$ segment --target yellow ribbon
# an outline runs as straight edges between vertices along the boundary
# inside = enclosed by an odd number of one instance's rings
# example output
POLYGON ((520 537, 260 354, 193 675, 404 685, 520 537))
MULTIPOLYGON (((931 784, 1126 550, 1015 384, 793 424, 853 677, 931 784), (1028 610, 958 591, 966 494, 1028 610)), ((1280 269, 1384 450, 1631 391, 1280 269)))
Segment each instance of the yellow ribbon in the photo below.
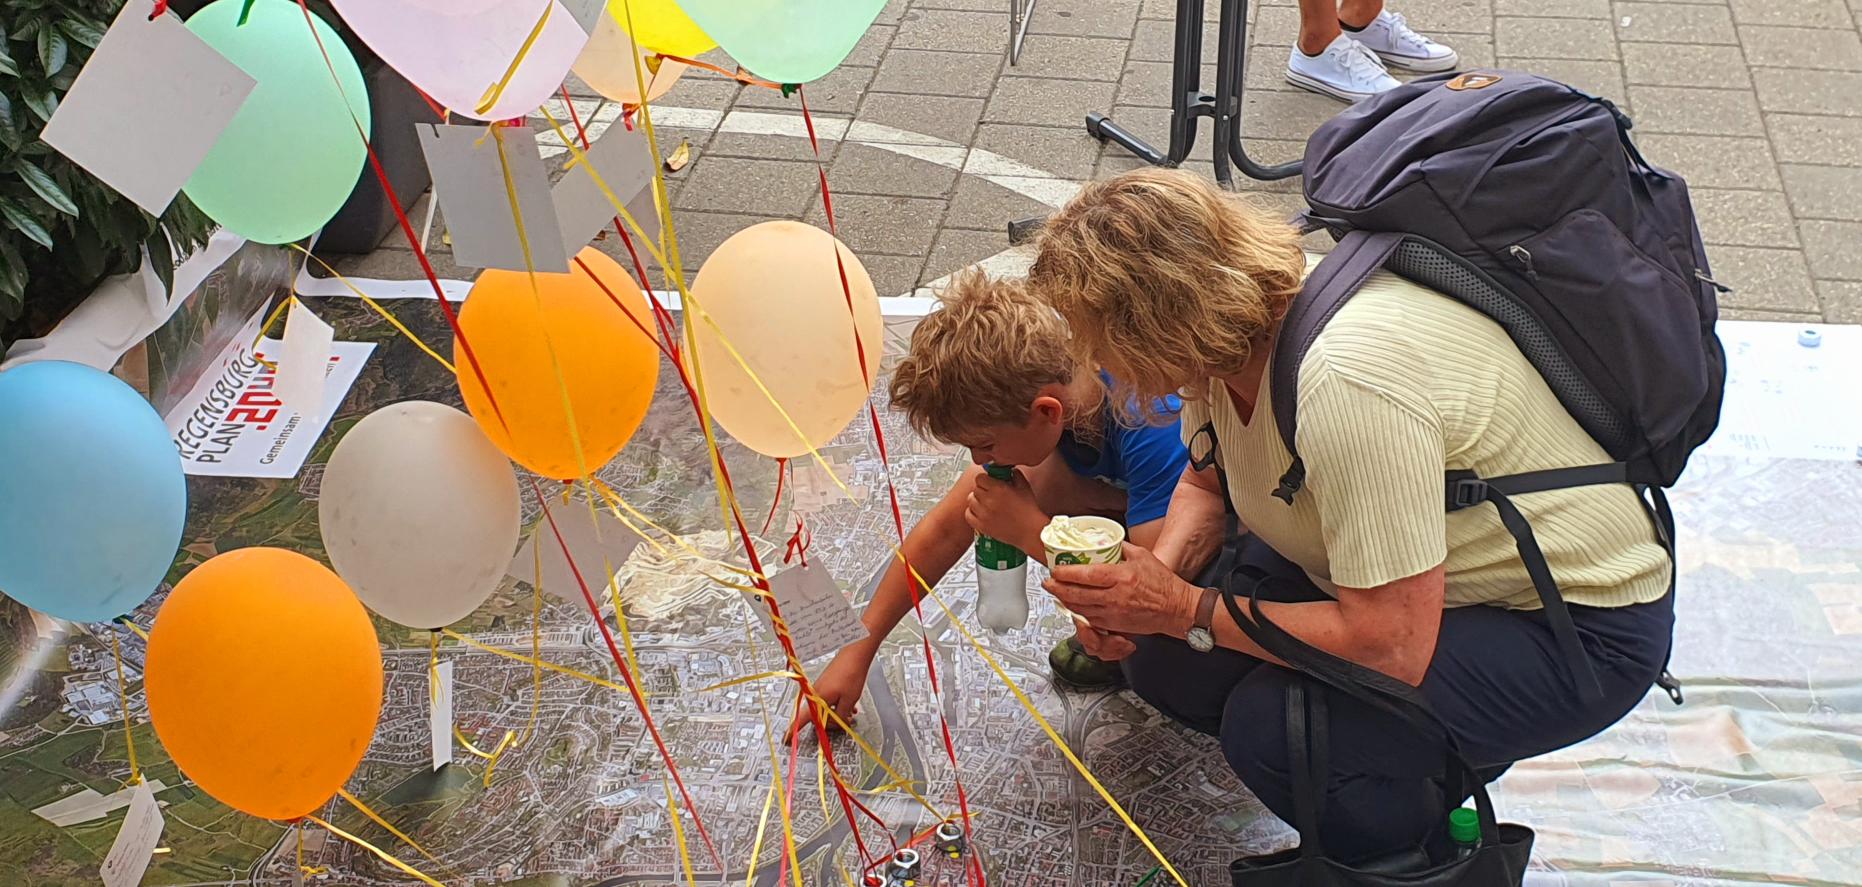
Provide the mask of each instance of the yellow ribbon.
POLYGON ((551 671, 621 692, 628 692, 625 685, 581 671, 552 663, 540 658, 505 650, 487 645, 448 629, 442 629, 441 633, 448 638, 459 642, 478 651, 533 665, 537 668, 551 671))
POLYGON ((480 105, 476 109, 478 113, 484 114, 494 107, 524 59, 541 35, 549 18, 554 5, 553 0, 545 0, 544 10, 499 81, 489 87, 482 97, 480 105))
POLYGON ((396 838, 414 849, 427 859, 444 868, 444 864, 413 839, 394 826, 363 802, 345 789, 338 788, 337 795, 347 802, 373 822, 386 830, 396 838))
POLYGON ((453 364, 417 336, 394 315, 374 299, 358 288, 345 277, 324 261, 294 242, 288 246, 301 252, 310 260, 314 260, 327 272, 368 306, 389 322, 397 331, 452 373, 456 374, 456 369, 453 364))
POLYGON ((676 845, 680 855, 684 871, 689 887, 696 887, 695 874, 688 849, 679 807, 670 782, 662 776, 661 782, 666 795, 667 811, 673 829, 676 845))
POLYGON ((120 646, 120 639, 112 632, 111 641, 114 655, 117 680, 117 688, 127 749, 127 755, 131 774, 127 785, 134 786, 142 782, 134 740, 127 691, 127 684, 120 646))
POLYGON ((753 845, 748 862, 744 887, 752 887, 760 856, 772 803, 775 799, 779 783, 772 780, 758 823, 753 845))
POLYGON ((368 842, 351 834, 320 818, 313 815, 309 815, 304 818, 317 824, 333 834, 366 850, 403 872, 433 887, 446 887, 444 885, 388 853, 368 842))
POLYGON ((307 866, 304 861, 304 850, 303 831, 304 827, 301 822, 293 826, 293 831, 295 835, 296 853, 296 864, 299 871, 305 875, 313 875, 321 874, 328 870, 327 867, 319 867, 307 866))

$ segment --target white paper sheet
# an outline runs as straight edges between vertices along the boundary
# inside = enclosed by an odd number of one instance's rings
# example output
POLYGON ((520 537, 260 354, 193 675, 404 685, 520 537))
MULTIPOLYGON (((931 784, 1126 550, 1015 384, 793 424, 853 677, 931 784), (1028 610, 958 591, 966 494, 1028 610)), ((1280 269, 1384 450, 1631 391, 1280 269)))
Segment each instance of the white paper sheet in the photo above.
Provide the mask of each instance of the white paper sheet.
POLYGON ((416 124, 421 143, 432 176, 435 196, 452 242, 454 262, 463 267, 526 271, 525 246, 529 248, 529 260, 537 272, 568 273, 568 262, 534 131, 516 127, 499 127, 496 133, 484 126, 416 124), (513 189, 523 218, 525 237, 520 240, 511 200, 513 189))
POLYGON ((42 131, 41 139, 151 214, 161 215, 194 172, 255 87, 256 81, 186 28, 181 19, 170 12, 151 20, 152 0, 131 0, 127 2, 42 131))
POLYGON ((301 415, 318 415, 322 410, 326 394, 325 379, 329 371, 334 342, 334 328, 315 314, 299 300, 294 299, 288 311, 281 355, 277 361, 277 371, 274 392, 285 407, 301 415))
POLYGON ((1862 327, 1847 325, 1810 325, 1772 322, 1722 321, 1716 326, 1727 356, 1728 377, 1719 428, 1700 452, 1718 455, 1767 458, 1798 458, 1848 461, 1862 459, 1862 327), (1798 344, 1804 330, 1814 331, 1820 343, 1816 348, 1798 344))
MULTIPOLYGON (((806 663, 835 652, 848 644, 866 637, 867 631, 826 567, 817 563, 806 566, 797 566, 770 576, 769 584, 787 626, 799 660, 806 663)), ((766 603, 752 600, 751 607, 774 635, 766 603)))
POLYGON ((137 887, 151 862, 153 851, 158 847, 163 829, 163 819, 152 789, 147 783, 139 783, 135 788, 121 828, 100 869, 101 880, 105 887, 137 887))
POLYGON ((432 769, 436 771, 452 762, 453 692, 453 662, 448 661, 439 663, 430 677, 437 677, 436 690, 430 693, 430 728, 432 769))

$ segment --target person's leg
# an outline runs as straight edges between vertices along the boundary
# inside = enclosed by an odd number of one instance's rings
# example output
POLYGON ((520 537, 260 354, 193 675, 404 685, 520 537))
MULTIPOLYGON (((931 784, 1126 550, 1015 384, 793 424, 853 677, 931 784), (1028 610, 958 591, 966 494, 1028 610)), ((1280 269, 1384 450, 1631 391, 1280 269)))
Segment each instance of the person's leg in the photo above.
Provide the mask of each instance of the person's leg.
MULTIPOLYGON (((1571 687, 1563 659, 1541 615, 1479 606, 1446 611, 1436 654, 1421 689, 1484 778, 1494 779, 1513 762, 1577 742, 1609 726, 1641 700, 1661 668, 1672 624, 1672 603, 1664 602, 1611 610, 1572 608, 1584 643, 1604 684, 1603 701, 1586 704, 1571 687)), ((1336 692, 1326 692, 1331 769, 1321 830, 1328 854, 1345 861, 1371 858, 1417 846, 1441 830, 1447 810, 1466 798, 1443 798, 1443 752, 1418 738, 1398 720, 1336 692)), ((1293 820, 1285 731, 1285 692, 1295 675, 1279 667, 1262 667, 1238 682, 1225 705, 1220 734, 1229 764, 1267 806, 1285 820, 1293 820)))

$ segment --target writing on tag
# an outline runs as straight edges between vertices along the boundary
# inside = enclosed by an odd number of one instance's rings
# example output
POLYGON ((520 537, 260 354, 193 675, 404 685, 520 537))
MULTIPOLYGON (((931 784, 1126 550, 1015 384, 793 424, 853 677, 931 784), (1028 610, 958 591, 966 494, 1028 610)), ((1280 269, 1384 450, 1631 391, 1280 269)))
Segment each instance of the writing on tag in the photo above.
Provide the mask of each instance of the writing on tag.
POLYGON ((453 696, 453 662, 441 662, 432 670, 433 689, 430 695, 430 726, 432 750, 432 769, 436 771, 452 762, 453 696))
MULTIPOLYGON (((865 638, 868 633, 829 571, 823 566, 816 564, 794 567, 769 577, 769 585, 787 625, 799 660, 806 663, 835 652, 848 644, 865 638)), ((773 633, 766 604, 752 601, 752 607, 773 633)))
POLYGON ((123 824, 100 869, 101 880, 105 887, 134 887, 140 883, 152 860, 152 855, 159 844, 164 825, 159 805, 149 784, 144 782, 135 786, 123 824))

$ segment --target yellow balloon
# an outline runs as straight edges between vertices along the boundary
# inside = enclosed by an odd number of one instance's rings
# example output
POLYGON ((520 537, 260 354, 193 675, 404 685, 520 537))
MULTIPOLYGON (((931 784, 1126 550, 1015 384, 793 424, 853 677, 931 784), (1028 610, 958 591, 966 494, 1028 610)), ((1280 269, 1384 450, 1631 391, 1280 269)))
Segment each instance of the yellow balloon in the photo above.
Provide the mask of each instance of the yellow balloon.
POLYGON ((869 276, 855 255, 824 230, 795 221, 770 221, 738 231, 709 256, 691 287, 692 296, 712 322, 693 321, 711 412, 729 434, 756 452, 783 458, 799 456, 830 441, 855 417, 872 390, 881 357, 882 325, 878 299, 869 276), (726 340, 770 392, 766 396, 725 346, 726 340), (846 278, 845 293, 835 258, 837 249, 846 278))
POLYGON ((686 15, 673 0, 609 0, 609 11, 634 37, 640 46, 656 52, 688 58, 693 58, 716 47, 717 43, 686 15))
POLYGON ((625 104, 641 104, 641 98, 636 78, 635 59, 640 61, 639 76, 645 80, 647 89, 646 101, 658 101, 690 67, 684 63, 662 60, 654 71, 652 61, 653 53, 639 49, 612 14, 602 14, 587 44, 573 66, 573 72, 599 94, 625 104))

